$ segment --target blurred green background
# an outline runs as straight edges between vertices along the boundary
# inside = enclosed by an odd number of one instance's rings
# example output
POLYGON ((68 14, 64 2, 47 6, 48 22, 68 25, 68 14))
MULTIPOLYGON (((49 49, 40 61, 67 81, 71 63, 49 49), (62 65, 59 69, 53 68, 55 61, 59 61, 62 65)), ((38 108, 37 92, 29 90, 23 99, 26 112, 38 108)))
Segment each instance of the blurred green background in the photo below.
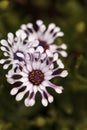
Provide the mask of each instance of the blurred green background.
MULTIPOLYGON (((41 105, 40 100, 40 96, 37 96, 36 101, 37 99, 35 106, 31 107, 28 108, 24 106, 23 101, 19 102, 16 102, 14 97, 12 97, 9 93, 11 89, 13 86, 7 83, 6 80, 5 75, 7 71, 2 69, 2 67, 0 64, 0 130, 56 130, 87 130, 87 0, 0 0, 0 39, 6 39, 8 34, 6 33, 11 32, 15 34, 15 31, 19 28, 21 24, 30 22, 34 22, 38 19, 42 19, 45 23, 47 25, 53 21, 56 25, 61 27, 61 29, 65 34, 63 38, 62 39, 58 39, 54 42, 57 44, 64 42, 66 43, 68 47, 67 51, 68 53, 68 57, 64 59, 63 57, 62 60, 65 65, 65 68, 68 70, 69 74, 67 78, 63 79, 55 79, 54 82, 59 85, 63 85, 64 87, 63 93, 60 95, 51 90, 49 90, 52 95, 53 95, 55 99, 53 103, 48 105, 46 108, 41 105)), ((3 56, 2 52, 0 50, 0 58, 4 57, 3 56)))

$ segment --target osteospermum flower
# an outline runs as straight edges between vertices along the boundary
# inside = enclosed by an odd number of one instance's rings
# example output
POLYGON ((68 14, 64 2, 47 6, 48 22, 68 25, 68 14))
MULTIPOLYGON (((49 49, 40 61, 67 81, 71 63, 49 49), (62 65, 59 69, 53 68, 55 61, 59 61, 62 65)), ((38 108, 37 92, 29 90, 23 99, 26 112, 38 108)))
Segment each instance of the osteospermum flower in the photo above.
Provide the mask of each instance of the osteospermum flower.
POLYGON ((30 42, 27 43, 25 39, 24 41, 25 37, 25 34, 21 33, 23 34, 15 37, 14 36, 12 33, 8 33, 8 39, 6 40, 2 40, 0 41, 1 45, 0 49, 4 52, 4 56, 6 57, 5 59, 1 59, 0 62, 0 64, 4 64, 3 68, 6 69, 7 69, 11 64, 13 69, 14 69, 18 67, 18 64, 16 63, 21 62, 22 65, 24 62, 21 57, 24 56, 25 56, 26 59, 26 57, 28 52, 34 49, 34 47, 38 46, 39 42, 37 40, 30 42))
MULTIPOLYGON (((35 27, 32 23, 24 24, 20 27, 22 28, 17 31, 18 32, 22 31, 20 30, 24 31, 25 34, 27 39, 30 39, 28 40, 32 41, 36 39, 40 40, 39 41, 39 44, 37 48, 36 47, 36 51, 40 51, 41 53, 45 52, 44 55, 47 54, 48 56, 49 57, 53 57, 54 59, 54 55, 55 53, 58 58, 59 53, 60 54, 64 57, 68 56, 67 55, 66 51, 65 51, 67 47, 64 43, 60 45, 54 45, 53 43, 56 38, 61 37, 65 34, 62 32, 61 33, 60 27, 55 27, 57 26, 53 23, 49 24, 47 29, 42 20, 38 20, 36 21, 36 25, 35 27)), ((57 60, 59 58, 55 59, 57 60)))
POLYGON ((12 94, 10 95, 16 95, 16 100, 19 101, 25 96, 26 97, 24 102, 26 107, 31 106, 33 106, 35 103, 35 98, 38 91, 41 95, 41 101, 44 106, 47 106, 49 101, 49 103, 53 102, 53 96, 49 94, 48 90, 47 92, 47 87, 54 89, 57 93, 61 94, 63 89, 63 87, 62 86, 58 86, 52 83, 51 82, 50 80, 57 77, 66 77, 68 73, 67 72, 66 70, 65 70, 58 74, 54 74, 54 72, 58 70, 63 68, 64 67, 60 60, 59 61, 59 66, 56 68, 54 68, 53 63, 53 61, 49 60, 48 57, 47 57, 42 60, 41 58, 41 54, 40 53, 37 57, 36 55, 38 54, 29 54, 30 60, 26 61, 24 58, 25 63, 25 67, 24 65, 21 65, 22 69, 22 72, 20 69, 19 71, 14 73, 14 71, 12 70, 6 75, 7 79, 7 80, 10 84, 19 83, 20 85, 16 87, 13 88, 10 93, 12 94))

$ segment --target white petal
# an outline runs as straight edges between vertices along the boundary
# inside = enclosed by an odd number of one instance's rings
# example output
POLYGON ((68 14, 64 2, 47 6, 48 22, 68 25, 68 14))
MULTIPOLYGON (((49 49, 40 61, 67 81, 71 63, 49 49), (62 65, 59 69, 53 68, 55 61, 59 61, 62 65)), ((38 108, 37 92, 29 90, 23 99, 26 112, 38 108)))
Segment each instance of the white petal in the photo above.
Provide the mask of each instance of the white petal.
POLYGON ((66 48, 67 50, 67 48, 66 44, 62 44, 60 47, 65 50, 66 48))
POLYGON ((22 24, 21 27, 24 31, 25 30, 27 29, 27 26, 24 24, 22 24))
POLYGON ((44 98, 42 100, 43 107, 44 105, 46 107, 48 105, 48 101, 44 98))
POLYGON ((42 84, 40 84, 39 87, 41 90, 45 90, 45 86, 42 84))
POLYGON ((34 54, 34 58, 35 58, 39 59, 40 53, 41 52, 35 52, 34 54))
POLYGON ((16 97, 17 102, 18 101, 22 100, 23 96, 24 98, 25 91, 18 93, 16 97))
POLYGON ((53 69, 54 68, 54 64, 51 64, 50 67, 50 69, 53 69))
POLYGON ((58 59, 58 53, 55 53, 53 57, 53 61, 57 61, 58 59))
POLYGON ((27 97, 24 102, 25 106, 28 107, 30 106, 29 101, 29 99, 27 97))
POLYGON ((65 35, 64 34, 63 32, 58 32, 57 37, 61 37, 65 35))
POLYGON ((48 97, 48 101, 51 103, 52 103, 54 99, 53 96, 49 95, 48 97))
POLYGON ((28 74, 29 73, 27 69, 28 68, 24 66, 23 68, 23 72, 28 74))
POLYGON ((24 72, 23 73, 22 71, 18 73, 24 77, 27 77, 28 75, 24 72))
POLYGON ((41 58, 42 60, 46 58, 46 53, 42 53, 44 54, 41 54, 41 58))
POLYGON ((47 82, 46 80, 42 82, 42 85, 45 86, 49 86, 48 80, 47 82))
POLYGON ((33 62, 32 65, 34 70, 37 69, 37 65, 36 62, 33 62))
POLYGON ((32 23, 28 23, 27 26, 28 28, 32 28, 33 26, 33 24, 32 23))
POLYGON ((56 45, 50 45, 49 47, 51 52, 55 52, 57 50, 58 46, 56 45))
POLYGON ((47 80, 51 80, 52 78, 51 74, 50 76, 46 76, 44 77, 46 81, 47 80))
POLYGON ((35 47, 37 47, 39 45, 39 41, 37 40, 36 40, 32 42, 32 46, 35 47))
POLYGON ((16 82, 11 78, 7 78, 7 80, 10 84, 14 84, 16 82))
POLYGON ((10 55, 6 52, 4 52, 4 56, 8 56, 10 55))
POLYGON ((6 46, 8 46, 8 42, 7 41, 3 39, 3 40, 0 41, 1 43, 1 45, 6 46))
POLYGON ((28 81, 28 77, 23 77, 20 79, 18 79, 22 82, 27 82, 28 81))
POLYGON ((53 72, 51 70, 47 70, 49 71, 45 72, 46 73, 43 75, 48 76, 52 75, 53 72))
MULTIPOLYGON (((46 26, 45 25, 41 25, 38 31, 38 37, 46 30, 46 26)), ((42 37, 43 37, 42 35, 41 39, 44 40, 42 37)))
POLYGON ((50 23, 52 24, 49 24, 48 29, 49 31, 54 28, 55 28, 55 24, 54 23, 50 23))
POLYGON ((41 24, 42 26, 43 22, 42 20, 38 20, 37 19, 36 24, 40 26, 41 24))
POLYGON ((68 74, 67 70, 65 70, 61 72, 60 75, 62 77, 66 77, 68 74))
POLYGON ((46 52, 48 56, 49 57, 53 57, 53 53, 49 50, 47 48, 46 52))
POLYGON ((17 88, 13 88, 10 92, 11 95, 15 95, 18 91, 18 89, 17 88))
POLYGON ((33 99, 32 98, 29 102, 29 105, 32 106, 35 104, 35 100, 33 99))
POLYGON ((6 60, 5 59, 1 59, 0 62, 0 64, 3 64, 6 60))
POLYGON ((18 52, 15 54, 19 57, 24 58, 24 55, 22 53, 18 52))
POLYGON ((8 68, 10 64, 5 64, 3 67, 3 69, 7 69, 8 68))
POLYGON ((32 67, 31 64, 27 64, 27 67, 28 71, 32 71, 32 67))
POLYGON ((26 89, 26 91, 32 91, 33 87, 33 84, 32 83, 28 81, 29 82, 23 83, 23 84, 27 86, 26 89))
POLYGON ((7 73, 6 77, 9 76, 7 77, 12 77, 13 73, 14 75, 14 70, 12 68, 10 71, 9 69, 8 75, 7 73))
POLYGON ((20 38, 24 40, 27 36, 26 33, 22 30, 18 30, 17 32, 16 30, 16 35, 19 39, 20 38))
POLYGON ((41 62, 36 62, 36 69, 40 69, 41 64, 39 63, 41 62))
POLYGON ((59 66, 59 68, 64 68, 64 65, 60 59, 59 60, 58 58, 57 63, 59 66))
POLYGON ((34 51, 34 48, 29 48, 29 53, 34 53, 35 49, 34 51))
POLYGON ((1 46, 1 50, 3 51, 7 51, 7 49, 5 47, 1 46))
POLYGON ((54 33, 55 32, 59 32, 60 31, 60 27, 55 27, 54 33))
POLYGON ((63 89, 62 85, 61 87, 56 87, 55 90, 57 93, 61 94, 63 89))
POLYGON ((14 36, 12 33, 8 33, 8 42, 11 43, 13 42, 14 36))
POLYGON ((36 50, 36 52, 38 52, 43 53, 44 51, 43 47, 39 46, 38 46, 36 50))
POLYGON ((43 62, 42 64, 39 64, 40 68, 43 72, 46 70, 44 70, 46 67, 46 63, 43 62))
POLYGON ((38 90, 38 86, 34 85, 33 88, 34 92, 36 93, 38 90))
POLYGON ((63 57, 67 57, 67 53, 65 51, 61 51, 59 52, 63 57))
POLYGON ((43 73, 47 72, 48 70, 49 72, 49 67, 48 67, 45 65, 40 67, 43 73))
POLYGON ((37 36, 38 35, 32 34, 30 35, 29 36, 29 42, 31 42, 37 39, 38 39, 37 36))

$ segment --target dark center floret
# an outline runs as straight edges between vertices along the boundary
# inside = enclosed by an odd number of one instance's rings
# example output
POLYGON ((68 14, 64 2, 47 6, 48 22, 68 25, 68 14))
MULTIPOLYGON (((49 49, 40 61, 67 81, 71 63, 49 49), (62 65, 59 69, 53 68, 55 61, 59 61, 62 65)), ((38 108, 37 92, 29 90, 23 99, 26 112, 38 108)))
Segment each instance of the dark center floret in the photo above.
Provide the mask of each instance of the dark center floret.
POLYGON ((17 53, 22 53, 23 55, 23 52, 18 50, 18 52, 17 50, 14 54, 14 60, 24 61, 23 60, 21 57, 17 56, 17 53))
POLYGON ((49 46, 46 41, 40 40, 39 41, 39 46, 42 46, 44 49, 44 53, 49 47, 49 46))
POLYGON ((29 73, 29 77, 28 77, 30 82, 34 85, 40 85, 44 79, 44 75, 41 70, 33 70, 29 73))

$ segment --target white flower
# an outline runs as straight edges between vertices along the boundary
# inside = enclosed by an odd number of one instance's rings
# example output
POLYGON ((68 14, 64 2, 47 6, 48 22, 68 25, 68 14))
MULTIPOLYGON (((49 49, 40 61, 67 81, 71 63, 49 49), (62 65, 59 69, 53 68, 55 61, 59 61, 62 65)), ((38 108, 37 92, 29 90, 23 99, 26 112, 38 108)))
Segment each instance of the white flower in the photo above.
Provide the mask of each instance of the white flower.
POLYGON ((62 65, 59 59, 59 66, 56 68, 54 68, 53 63, 53 61, 49 60, 48 57, 47 57, 42 60, 41 58, 41 54, 39 53, 38 57, 36 53, 35 52, 33 56, 33 54, 29 54, 30 60, 26 61, 26 59, 24 59, 25 65, 21 65, 22 69, 22 72, 20 69, 19 71, 14 73, 14 71, 12 70, 6 75, 7 79, 7 81, 11 84, 18 83, 18 82, 22 84, 18 86, 13 88, 10 93, 12 94, 10 95, 16 95, 16 100, 18 101, 22 100, 22 98, 26 95, 25 101, 24 102, 26 107, 31 106, 33 106, 35 103, 35 98, 38 91, 41 95, 41 101, 44 106, 47 106, 49 101, 49 103, 53 102, 53 96, 49 94, 49 93, 46 88, 48 87, 54 89, 57 93, 61 94, 63 89, 63 87, 62 86, 58 86, 50 82, 52 81, 49 81, 53 78, 58 77, 66 77, 68 73, 67 72, 66 70, 65 70, 60 73, 55 75, 54 72, 64 67, 62 65))
MULTIPOLYGON (((55 27, 57 26, 53 23, 49 24, 47 29, 42 20, 38 20, 36 21, 36 25, 35 27, 32 23, 24 24, 20 27, 22 28, 20 29, 15 33, 21 32, 19 31, 24 31, 25 35, 25 36, 27 39, 28 40, 32 41, 36 39, 40 40, 39 41, 39 46, 37 46, 36 51, 45 52, 44 54, 46 54, 50 57, 53 57, 54 59, 54 55, 55 53, 58 58, 59 53, 60 54, 64 57, 68 56, 67 55, 66 51, 65 51, 67 47, 64 43, 61 45, 54 45, 53 43, 56 38, 61 37, 65 34, 62 32, 61 33, 60 27, 55 27)), ((57 60, 59 58, 55 59, 57 60)))
POLYGON ((24 62, 22 59, 25 57, 26 59, 27 57, 27 53, 30 51, 34 50, 34 47, 38 46, 39 42, 36 40, 35 40, 31 42, 26 42, 24 33, 23 32, 21 33, 17 37, 13 37, 15 36, 11 33, 8 33, 8 38, 6 42, 6 40, 2 40, 0 41, 1 45, 0 49, 4 52, 4 56, 6 57, 5 59, 1 59, 0 62, 0 64, 4 64, 3 68, 6 69, 7 69, 11 64, 13 69, 14 69, 18 67, 18 64, 17 63, 21 62, 22 65, 24 62))

